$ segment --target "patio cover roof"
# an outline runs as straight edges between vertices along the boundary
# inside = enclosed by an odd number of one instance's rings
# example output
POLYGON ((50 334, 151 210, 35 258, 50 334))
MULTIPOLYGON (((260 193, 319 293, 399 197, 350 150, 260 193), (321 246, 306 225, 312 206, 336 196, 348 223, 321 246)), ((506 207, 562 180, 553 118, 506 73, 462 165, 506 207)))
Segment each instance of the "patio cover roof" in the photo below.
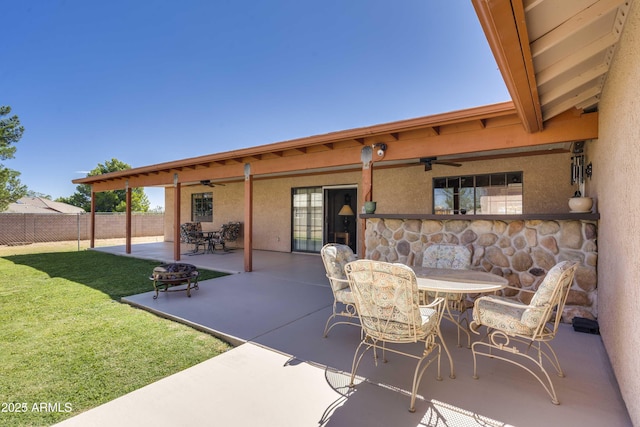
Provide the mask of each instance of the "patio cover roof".
POLYGON ((173 186, 176 178, 184 185, 195 184, 202 180, 215 182, 238 181, 244 179, 244 165, 250 163, 255 178, 283 175, 361 168, 360 152, 363 146, 383 142, 389 146, 383 161, 375 163, 379 166, 416 162, 425 157, 436 157, 459 161, 538 154, 567 149, 569 142, 597 138, 597 104, 631 1, 627 0, 574 0, 559 2, 552 0, 472 0, 479 18, 513 101, 412 119, 347 130, 169 162, 72 180, 77 184, 91 184, 94 192, 144 186, 173 186))
POLYGON ((252 175, 256 178, 284 175, 355 169, 362 169, 361 154, 362 147, 384 142, 388 147, 383 161, 376 161, 376 167, 419 162, 420 158, 435 157, 458 161, 478 160, 478 155, 493 158, 526 154, 530 155, 568 149, 565 143, 597 137, 597 113, 568 112, 548 121, 544 132, 527 133, 512 102, 482 107, 325 134, 260 146, 190 158, 73 180, 76 184, 91 184, 95 192, 145 186, 174 186, 176 174, 181 185, 198 184, 202 179, 214 182, 240 181, 244 179, 244 165, 250 162, 252 175))

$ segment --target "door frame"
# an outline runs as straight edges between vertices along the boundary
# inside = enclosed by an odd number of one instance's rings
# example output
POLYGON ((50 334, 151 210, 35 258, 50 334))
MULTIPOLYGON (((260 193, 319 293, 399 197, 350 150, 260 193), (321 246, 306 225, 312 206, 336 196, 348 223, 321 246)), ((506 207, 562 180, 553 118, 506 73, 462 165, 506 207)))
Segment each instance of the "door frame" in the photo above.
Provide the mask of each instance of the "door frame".
POLYGON ((339 229, 348 232, 349 245, 355 253, 357 252, 358 232, 358 212, 357 208, 358 202, 358 184, 344 184, 342 185, 328 185, 322 187, 323 195, 323 245, 338 240, 333 234, 339 229), (344 204, 346 194, 351 199, 349 204, 355 215, 352 217, 346 217, 347 221, 347 230, 343 230, 344 224, 340 222, 338 213, 344 204))

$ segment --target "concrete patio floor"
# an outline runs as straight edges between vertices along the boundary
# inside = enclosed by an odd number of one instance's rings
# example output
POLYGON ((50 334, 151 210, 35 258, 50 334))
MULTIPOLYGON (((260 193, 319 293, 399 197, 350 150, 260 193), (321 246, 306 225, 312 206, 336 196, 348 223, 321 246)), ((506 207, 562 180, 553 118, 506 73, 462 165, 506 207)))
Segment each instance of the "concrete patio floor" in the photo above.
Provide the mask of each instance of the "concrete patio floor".
MULTIPOLYGON (((553 343, 567 377, 553 379, 561 405, 553 405, 541 385, 522 369, 498 360, 482 358, 478 361, 479 380, 472 379, 473 363, 471 349, 457 347, 455 330, 446 320, 441 326, 453 357, 457 376, 454 380, 448 377, 449 364, 442 353, 442 382, 435 379, 436 365, 429 367, 420 386, 416 413, 407 412, 414 362, 406 357, 390 355, 388 363, 375 366, 372 357, 365 357, 358 372, 358 386, 352 392, 347 387, 353 354, 359 341, 359 328, 342 325, 335 327, 327 338, 322 338, 323 327, 331 311, 332 296, 320 257, 314 255, 253 251, 253 273, 243 273, 242 249, 228 252, 182 257, 181 261, 203 268, 237 273, 204 282, 187 298, 185 293, 163 293, 154 301, 152 291, 126 298, 127 303, 188 324, 224 338, 237 346, 230 351, 60 423, 64 426, 249 426, 258 425, 266 427, 305 426, 631 426, 630 421, 600 337, 576 332, 564 324, 553 343)), ((169 243, 134 244, 131 256, 162 261, 171 261, 174 247, 169 243)), ((126 256, 124 246, 95 249, 126 256)))

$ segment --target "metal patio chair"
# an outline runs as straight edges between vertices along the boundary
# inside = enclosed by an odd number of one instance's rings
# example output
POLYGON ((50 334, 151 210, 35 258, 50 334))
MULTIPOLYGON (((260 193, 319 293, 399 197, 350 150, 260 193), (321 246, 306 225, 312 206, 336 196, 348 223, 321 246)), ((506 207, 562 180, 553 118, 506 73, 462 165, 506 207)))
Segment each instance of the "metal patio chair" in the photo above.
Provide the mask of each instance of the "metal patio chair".
POLYGON ((223 251, 227 252, 229 249, 226 245, 230 242, 236 242, 240 234, 241 224, 240 222, 231 222, 222 225, 219 231, 215 232, 212 232, 209 238, 209 248, 210 252, 214 252, 217 245, 221 246, 223 251))
POLYGON ((543 364, 545 360, 551 364, 559 377, 565 377, 558 359, 549 342, 554 339, 561 319, 563 310, 578 264, 577 262, 563 261, 554 266, 547 274, 528 305, 501 296, 486 296, 478 298, 475 302, 473 310, 473 320, 470 326, 473 333, 480 334, 478 330, 480 326, 487 326, 487 334, 480 340, 472 344, 474 363, 474 378, 478 379, 476 357, 480 355, 505 361, 523 368, 537 379, 551 398, 554 404, 559 404, 553 384, 549 375, 543 364), (530 363, 531 368, 523 363, 530 363))
POLYGON ((382 350, 382 360, 386 362, 386 353, 389 352, 418 360, 414 372, 409 411, 414 413, 417 390, 425 370, 437 360, 437 380, 441 380, 440 369, 441 346, 437 341, 441 319, 444 311, 445 299, 438 297, 428 306, 420 306, 416 275, 407 265, 368 260, 357 260, 346 265, 345 269, 352 291, 362 326, 363 337, 355 352, 353 360, 350 387, 355 387, 354 382, 358 367, 365 353, 370 349, 374 349, 374 360, 377 366, 378 357, 377 351, 382 350), (421 342, 424 346, 418 354, 399 349, 402 344, 411 344, 421 342))
POLYGON ((344 268, 346 264, 357 259, 351 248, 345 244, 328 243, 321 250, 321 255, 328 279, 334 296, 333 311, 331 315, 328 319, 325 326, 323 337, 327 337, 330 330, 335 326, 339 324, 347 324, 360 327, 352 293, 345 272, 344 268), (341 317, 347 320, 334 321, 341 317))
POLYGON ((204 254, 208 243, 202 232, 201 223, 199 222, 194 222, 190 223, 185 223, 180 226, 180 234, 181 242, 194 245, 193 250, 188 253, 188 255, 204 254), (200 245, 203 249, 201 254, 199 251, 200 245))

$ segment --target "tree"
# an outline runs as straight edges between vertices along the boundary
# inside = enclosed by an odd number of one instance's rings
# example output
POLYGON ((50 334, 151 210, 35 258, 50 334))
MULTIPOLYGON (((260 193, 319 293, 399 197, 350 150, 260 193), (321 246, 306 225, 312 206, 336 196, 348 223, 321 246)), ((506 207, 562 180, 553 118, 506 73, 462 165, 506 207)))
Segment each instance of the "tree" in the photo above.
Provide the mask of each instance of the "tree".
MULTIPOLYGON (((97 192, 95 208, 96 212, 124 212, 126 209, 126 190, 115 190, 113 191, 97 192)), ((86 212, 91 212, 91 186, 87 184, 81 184, 76 187, 77 191, 69 197, 66 198, 62 197, 55 200, 64 203, 83 208, 86 212)), ((88 176, 94 176, 117 171, 130 169, 131 166, 114 158, 99 165, 89 172, 88 176)), ((131 201, 131 210, 137 212, 148 212, 150 203, 144 191, 144 188, 132 188, 131 201)))
POLYGON ((51 195, 46 194, 34 191, 35 190, 28 190, 25 195, 26 197, 41 198, 45 199, 52 200, 52 199, 51 195))
MULTIPOLYGON (((13 158, 17 147, 11 145, 18 142, 22 137, 24 130, 17 115, 4 118, 11 113, 11 107, 7 106, 0 106, 0 160, 5 160, 13 158)), ((0 211, 6 210, 9 204, 14 202, 25 195, 27 191, 27 187, 20 182, 19 177, 20 173, 5 167, 4 165, 0 163, 0 211)))

